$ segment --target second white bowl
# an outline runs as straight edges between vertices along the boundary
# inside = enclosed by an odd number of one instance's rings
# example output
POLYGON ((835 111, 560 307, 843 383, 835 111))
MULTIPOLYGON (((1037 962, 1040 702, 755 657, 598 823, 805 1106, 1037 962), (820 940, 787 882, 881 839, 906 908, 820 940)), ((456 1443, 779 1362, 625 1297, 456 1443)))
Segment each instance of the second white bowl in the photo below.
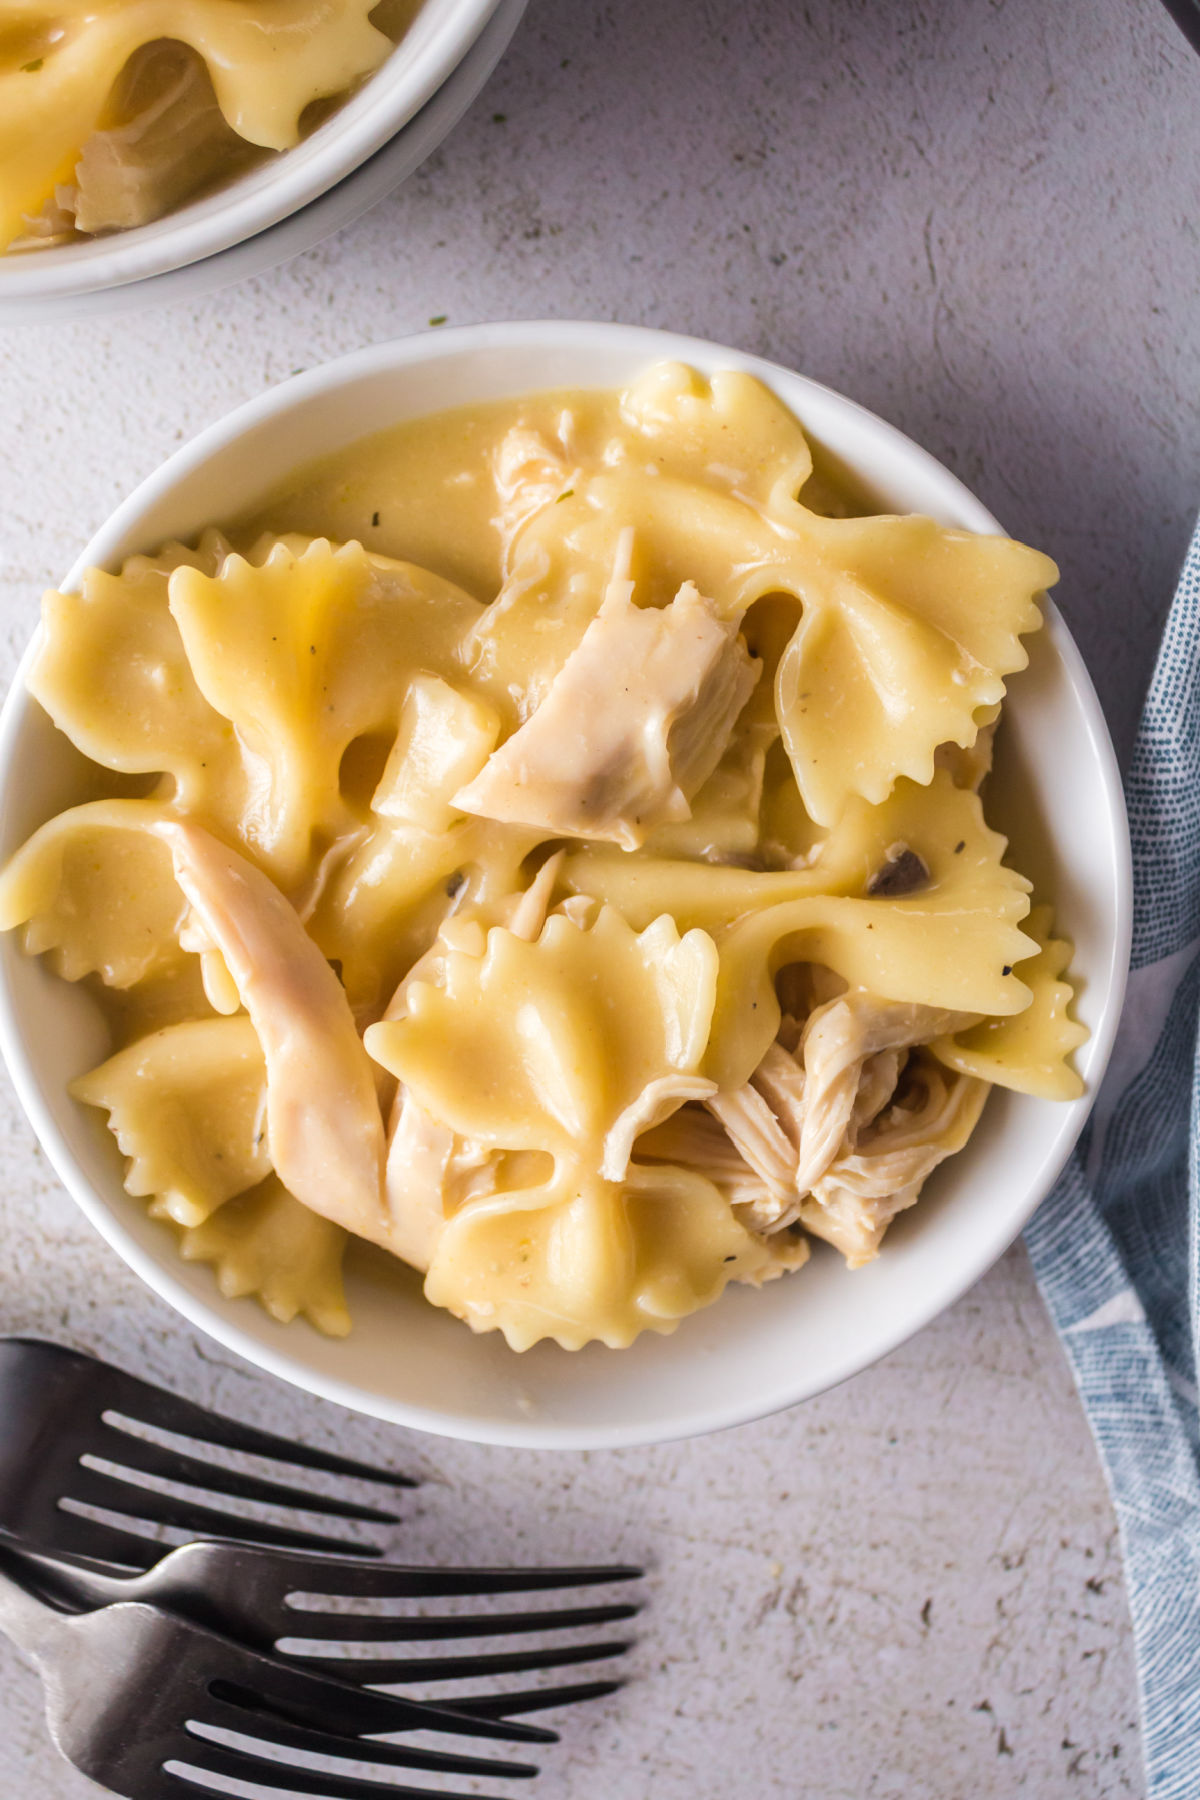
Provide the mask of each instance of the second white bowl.
MULTIPOLYGON (((378 152, 433 98, 463 62, 505 0, 425 0, 405 36, 383 65, 310 136, 242 177, 148 225, 74 244, 0 257, 0 322, 43 322, 49 316, 79 316, 103 310, 106 293, 202 262, 267 231, 330 191, 378 152)), ((504 42, 518 21, 513 18, 504 42)))

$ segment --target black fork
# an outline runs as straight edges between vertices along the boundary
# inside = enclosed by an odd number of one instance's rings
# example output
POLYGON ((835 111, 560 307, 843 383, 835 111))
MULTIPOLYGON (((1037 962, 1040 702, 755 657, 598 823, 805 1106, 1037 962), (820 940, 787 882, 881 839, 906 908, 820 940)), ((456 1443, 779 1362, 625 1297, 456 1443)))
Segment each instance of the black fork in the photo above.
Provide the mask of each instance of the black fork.
MULTIPOLYGON (((419 1569, 376 1560, 380 1552, 324 1531, 261 1521, 246 1507, 268 1504, 280 1511, 375 1523, 395 1523, 398 1515, 381 1507, 226 1468, 203 1453, 228 1449, 310 1470, 401 1489, 415 1485, 409 1478, 226 1419, 88 1355, 39 1340, 0 1338, 0 1532, 19 1542, 27 1579, 55 1602, 78 1610, 122 1600, 156 1602, 264 1652, 285 1653, 304 1669, 360 1684, 396 1685, 524 1674, 611 1660, 629 1648, 627 1640, 572 1641, 428 1656, 395 1653, 394 1645, 559 1634, 630 1619, 639 1608, 622 1600, 568 1608, 370 1615, 338 1610, 344 1601, 392 1602, 589 1588, 633 1580, 641 1570, 623 1565, 546 1569, 419 1569), (223 1542, 193 1542, 173 1549, 137 1530, 138 1525, 219 1536, 223 1542), (143 1436, 144 1427, 187 1440, 192 1449, 179 1450, 143 1436), (161 1493, 146 1477, 193 1489, 202 1499, 161 1493), (116 1525, 76 1509, 81 1505, 121 1516, 116 1525)), ((619 1684, 611 1679, 592 1679, 574 1685, 456 1696, 451 1705, 460 1713, 496 1718, 608 1694, 619 1684)))

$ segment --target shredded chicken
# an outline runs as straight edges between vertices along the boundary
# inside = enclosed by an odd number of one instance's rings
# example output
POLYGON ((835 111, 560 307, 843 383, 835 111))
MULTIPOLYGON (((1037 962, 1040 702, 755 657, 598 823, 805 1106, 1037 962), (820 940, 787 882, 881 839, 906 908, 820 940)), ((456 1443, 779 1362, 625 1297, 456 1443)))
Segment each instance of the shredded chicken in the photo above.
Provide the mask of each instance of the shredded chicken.
POLYGON ((220 953, 254 1025, 266 1060, 268 1145, 274 1169, 290 1192, 314 1211, 363 1236, 391 1246, 383 1194, 384 1133, 370 1061, 359 1038, 343 987, 291 907, 267 876, 198 826, 170 821, 154 827, 170 848, 177 880, 205 937, 220 953))
POLYGON ((610 583, 605 602, 532 716, 490 757, 481 774, 453 797, 460 810, 557 834, 609 841, 634 850, 656 825, 690 817, 690 799, 719 762, 738 714, 758 679, 762 664, 750 658, 736 627, 688 582, 669 606, 640 608, 633 603, 629 580, 610 583))
POLYGON ((704 1099, 717 1094, 717 1084, 709 1079, 682 1071, 660 1077, 648 1083, 636 1100, 619 1115, 605 1136, 601 1175, 609 1181, 623 1181, 626 1177, 636 1139, 673 1115, 685 1102, 704 1099))
POLYGON ((694 1169, 703 1174, 723 1191, 734 1207, 751 1209, 754 1217, 759 1216, 772 1199, 762 1179, 746 1162, 716 1117, 698 1105, 686 1105, 638 1139, 636 1149, 639 1160, 660 1161, 694 1169))
MULTIPOLYGON (((910 1048, 949 1030, 960 1030, 967 1016, 922 1006, 883 1001, 861 990, 851 990, 814 1007, 802 1027, 792 1014, 784 1014, 779 1035, 748 1082, 737 1090, 711 1095, 705 1103, 760 1186, 746 1197, 747 1222, 755 1230, 775 1233, 802 1217, 802 1204, 837 1160, 851 1154, 894 1093, 910 1048)), ((794 978, 789 999, 802 1001, 802 977, 794 978)))
POLYGON ((506 433, 493 456, 493 474, 501 509, 494 522, 500 533, 506 556, 521 527, 533 516, 558 500, 571 486, 571 471, 562 453, 539 432, 527 426, 517 425, 506 433))
POLYGON ((807 1229, 832 1243, 845 1257, 850 1267, 860 1266, 875 1256, 888 1225, 898 1212, 914 1204, 928 1175, 939 1163, 962 1148, 973 1129, 990 1088, 987 1083, 945 1070, 931 1055, 918 1053, 911 1058, 897 1099, 866 1132, 857 1147, 839 1156, 814 1186, 811 1198, 802 1205, 798 1218, 807 1229))
MULTIPOLYGON (((864 1063, 884 1051, 897 1051, 961 1029, 969 1016, 922 1005, 882 1001, 862 990, 853 990, 815 1011, 807 1020, 799 1049, 806 1077, 800 1149, 795 1178, 797 1194, 810 1192, 837 1155, 854 1115, 864 1063)), ((876 1069, 872 1078, 877 1086, 880 1071, 876 1069)))
MULTIPOLYGON (((714 1094, 705 1102, 713 1116, 721 1123, 740 1155, 758 1177, 770 1201, 763 1222, 779 1217, 795 1199, 795 1175, 798 1150, 771 1106, 753 1080, 734 1091, 714 1094)), ((772 1048, 782 1057, 788 1056, 775 1044, 772 1048)), ((797 1068, 796 1073, 802 1083, 803 1073, 797 1068)))
POLYGON ((848 984, 831 970, 817 964, 798 962, 784 965, 776 974, 775 985, 782 1013, 780 1040, 786 1049, 794 1049, 799 1041, 803 1022, 814 1009, 846 993, 848 984))

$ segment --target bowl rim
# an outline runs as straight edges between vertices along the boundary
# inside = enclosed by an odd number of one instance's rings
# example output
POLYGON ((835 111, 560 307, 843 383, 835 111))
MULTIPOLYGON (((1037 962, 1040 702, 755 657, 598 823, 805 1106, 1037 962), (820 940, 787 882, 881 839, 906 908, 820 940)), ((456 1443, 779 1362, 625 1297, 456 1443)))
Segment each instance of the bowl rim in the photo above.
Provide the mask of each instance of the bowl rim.
POLYGON ((4 304, 73 297, 78 299, 177 270, 216 255, 269 229, 329 191, 377 152, 433 98, 469 52, 503 0, 425 0, 390 55, 330 117, 296 145, 226 185, 143 226, 70 245, 0 256, 0 318, 4 304))
MULTIPOLYGON (((1105 999, 1085 1051, 1089 1069, 1089 1088, 1079 1100, 1056 1104, 1057 1117, 1022 1205, 991 1220, 973 1236, 970 1256, 865 1351, 852 1344, 814 1380, 799 1372, 785 1390, 701 1406, 680 1420, 647 1422, 634 1427, 543 1424, 536 1420, 485 1422, 378 1394, 311 1367, 288 1350, 277 1351, 183 1285, 168 1265, 139 1244, 79 1167, 39 1087, 4 964, 0 960, 0 1048, 23 1108, 54 1170, 87 1218, 136 1275, 194 1326, 247 1361, 309 1393, 394 1424, 464 1441, 517 1448, 578 1450, 634 1447, 699 1436, 758 1420, 833 1388, 895 1350, 963 1296, 1017 1238, 1065 1166, 1095 1101, 1120 1021, 1132 936, 1132 859, 1122 781, 1103 713, 1081 654, 1057 608, 1043 598, 1043 638, 1050 641, 1082 709, 1090 754, 1095 759, 1117 854, 1112 908, 1117 925, 1104 962, 1090 977, 1105 999)), ((909 468, 941 484, 968 529, 993 534, 1003 529, 960 480, 904 433, 837 391, 764 358, 706 340, 652 328, 580 321, 508 321, 419 332, 361 349, 284 380, 202 430, 141 482, 91 537, 61 585, 76 589, 85 570, 157 545, 137 538, 139 525, 165 497, 253 429, 354 381, 463 355, 519 348, 585 351, 600 334, 634 364, 667 359, 689 362, 702 370, 737 369, 756 375, 792 407, 799 392, 811 406, 850 417, 868 439, 902 453, 909 468)), ((30 706, 25 679, 40 638, 39 624, 21 659, 0 713, 0 811, 15 764, 14 749, 30 706)))

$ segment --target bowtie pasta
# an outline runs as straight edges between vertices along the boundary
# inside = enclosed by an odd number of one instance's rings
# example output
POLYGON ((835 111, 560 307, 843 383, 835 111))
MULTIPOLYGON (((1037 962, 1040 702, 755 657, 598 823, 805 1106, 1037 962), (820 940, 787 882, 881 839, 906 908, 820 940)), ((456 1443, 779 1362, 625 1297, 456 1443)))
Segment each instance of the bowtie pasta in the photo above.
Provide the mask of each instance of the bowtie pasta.
POLYGON ((1022 667, 1054 564, 1021 544, 857 509, 814 462, 800 425, 755 379, 655 367, 623 393, 544 394, 414 423, 304 471, 253 520, 86 577, 79 593, 48 595, 31 693, 98 770, 89 796, 36 831, 0 877, 0 921, 66 980, 88 982, 112 1025, 112 1055, 73 1085, 79 1101, 104 1111, 126 1163, 126 1184, 233 1295, 256 1293, 276 1316, 349 1329, 340 1265, 348 1242, 362 1238, 422 1272, 427 1299, 521 1350, 541 1340, 623 1346, 714 1301, 731 1280, 758 1285, 803 1265, 816 1238, 860 1266, 938 1164, 966 1144, 993 1083, 1051 1099, 1079 1094, 1066 944, 986 821, 981 794, 1007 677, 1022 667))
POLYGON ((390 54, 421 0, 11 0, 0 23, 0 251, 37 249, 148 223, 253 166, 264 154, 288 149, 390 54))

